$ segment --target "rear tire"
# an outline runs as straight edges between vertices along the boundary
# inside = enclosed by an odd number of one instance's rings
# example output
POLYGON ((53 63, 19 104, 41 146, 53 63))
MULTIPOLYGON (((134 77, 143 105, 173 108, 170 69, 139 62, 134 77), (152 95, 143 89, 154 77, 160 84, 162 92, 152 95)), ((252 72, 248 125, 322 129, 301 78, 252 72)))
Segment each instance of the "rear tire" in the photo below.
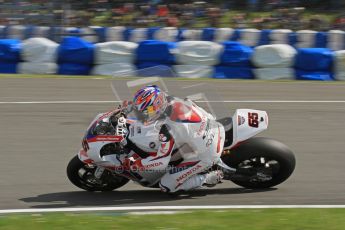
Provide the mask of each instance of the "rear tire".
POLYGON ((109 171, 105 170, 101 178, 101 183, 94 183, 89 179, 93 177, 93 174, 96 168, 90 167, 81 161, 78 156, 74 156, 70 161, 67 167, 67 175, 69 180, 76 186, 87 191, 111 191, 121 187, 128 183, 129 179, 119 176, 113 174, 109 171))
POLYGON ((236 184, 243 187, 253 189, 261 189, 273 187, 287 180, 294 171, 296 162, 293 152, 284 144, 276 140, 268 138, 259 137, 255 138, 252 138, 242 143, 234 149, 230 151, 230 154, 222 156, 222 159, 224 163, 231 167, 242 170, 250 170, 255 172, 255 175, 258 172, 268 173, 271 178, 260 181, 255 179, 251 176, 243 176, 239 173, 239 177, 234 176, 234 177, 229 179, 236 184))

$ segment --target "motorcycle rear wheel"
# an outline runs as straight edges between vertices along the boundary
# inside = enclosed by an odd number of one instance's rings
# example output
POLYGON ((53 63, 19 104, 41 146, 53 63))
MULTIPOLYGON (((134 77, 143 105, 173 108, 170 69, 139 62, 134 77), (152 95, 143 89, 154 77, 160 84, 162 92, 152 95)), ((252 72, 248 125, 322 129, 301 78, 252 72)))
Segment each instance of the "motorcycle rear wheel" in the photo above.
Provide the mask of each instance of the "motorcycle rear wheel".
POLYGON ((67 167, 67 175, 72 184, 84 190, 93 192, 96 191, 111 191, 121 187, 128 183, 129 179, 119 176, 113 174, 109 171, 105 170, 100 180, 97 184, 93 179, 93 174, 97 167, 91 167, 84 163, 79 159, 77 155, 71 159, 67 167))
POLYGON ((243 187, 253 189, 263 189, 273 187, 287 180, 294 171, 296 162, 294 154, 285 144, 273 139, 261 137, 255 137, 257 138, 252 138, 242 143, 234 149, 230 151, 230 154, 222 156, 222 159, 225 164, 238 170, 235 175, 230 178, 231 181, 236 184, 243 187))

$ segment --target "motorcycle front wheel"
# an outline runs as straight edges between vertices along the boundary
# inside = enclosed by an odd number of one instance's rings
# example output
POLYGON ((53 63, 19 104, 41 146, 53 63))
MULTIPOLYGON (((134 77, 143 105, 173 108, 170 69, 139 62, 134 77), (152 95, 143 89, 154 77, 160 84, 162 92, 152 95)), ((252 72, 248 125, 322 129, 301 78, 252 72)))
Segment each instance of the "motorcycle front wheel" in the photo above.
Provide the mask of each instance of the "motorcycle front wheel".
POLYGON ((91 167, 83 162, 75 155, 70 161, 67 167, 67 176, 71 183, 78 187, 87 191, 111 191, 121 187, 128 183, 129 179, 119 176, 115 175, 110 172, 106 170, 104 171, 102 176, 99 180, 95 180, 94 173, 97 167, 91 167))
POLYGON ((263 189, 273 187, 287 180, 294 171, 296 162, 294 154, 285 144, 273 139, 261 137, 255 137, 247 140, 234 149, 230 151, 230 154, 223 155, 222 158, 223 162, 232 168, 236 168, 236 173, 229 179, 234 183, 245 188, 256 189, 263 189))

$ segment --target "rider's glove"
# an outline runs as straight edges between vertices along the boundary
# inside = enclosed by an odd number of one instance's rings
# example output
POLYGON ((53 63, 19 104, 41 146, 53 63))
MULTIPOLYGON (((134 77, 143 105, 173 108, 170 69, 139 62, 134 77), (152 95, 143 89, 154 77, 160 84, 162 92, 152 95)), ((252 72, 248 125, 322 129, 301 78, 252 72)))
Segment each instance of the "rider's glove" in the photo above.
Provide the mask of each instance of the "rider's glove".
POLYGON ((119 105, 119 109, 120 109, 126 114, 130 113, 132 111, 133 107, 133 102, 131 101, 124 100, 122 103, 122 105, 119 105))
POLYGON ((132 164, 133 164, 133 160, 130 158, 126 157, 123 161, 123 165, 122 165, 125 170, 129 171, 132 164))

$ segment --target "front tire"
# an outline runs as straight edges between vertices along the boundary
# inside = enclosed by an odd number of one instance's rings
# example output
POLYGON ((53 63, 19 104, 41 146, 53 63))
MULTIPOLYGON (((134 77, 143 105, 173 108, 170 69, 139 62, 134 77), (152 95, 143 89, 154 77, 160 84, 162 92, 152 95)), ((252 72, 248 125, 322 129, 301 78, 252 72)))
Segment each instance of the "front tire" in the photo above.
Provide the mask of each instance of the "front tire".
POLYGON ((261 189, 273 187, 287 180, 294 171, 296 162, 294 154, 285 144, 273 139, 260 137, 252 138, 242 143, 236 148, 230 151, 230 154, 222 156, 223 162, 229 166, 238 169, 237 173, 229 179, 236 184, 246 188, 255 189, 261 189))
POLYGON ((87 191, 111 191, 121 187, 128 183, 129 179, 119 176, 113 174, 109 171, 105 170, 101 178, 100 183, 95 183, 93 175, 96 167, 91 167, 81 161, 77 155, 71 159, 67 167, 67 175, 70 181, 76 186, 87 191))

